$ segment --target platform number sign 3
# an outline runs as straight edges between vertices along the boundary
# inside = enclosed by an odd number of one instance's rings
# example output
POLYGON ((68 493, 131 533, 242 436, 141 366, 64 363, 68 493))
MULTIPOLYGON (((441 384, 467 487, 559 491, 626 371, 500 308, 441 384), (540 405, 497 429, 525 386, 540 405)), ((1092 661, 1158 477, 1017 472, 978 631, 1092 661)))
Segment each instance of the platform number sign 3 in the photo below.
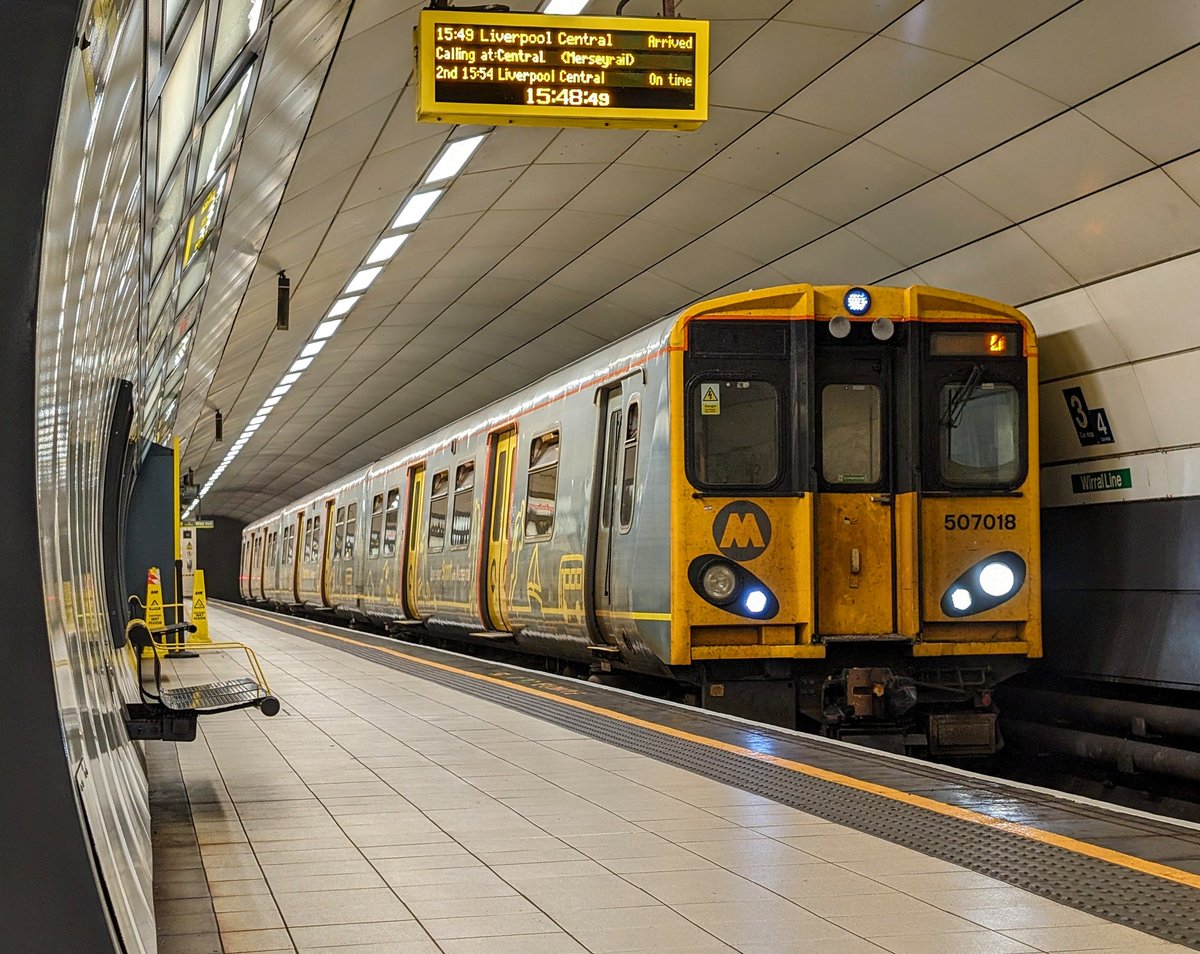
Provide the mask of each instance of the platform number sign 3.
POLYGON ((1114 443, 1114 437, 1104 408, 1089 408, 1081 387, 1073 387, 1062 390, 1081 445, 1088 446, 1114 443))

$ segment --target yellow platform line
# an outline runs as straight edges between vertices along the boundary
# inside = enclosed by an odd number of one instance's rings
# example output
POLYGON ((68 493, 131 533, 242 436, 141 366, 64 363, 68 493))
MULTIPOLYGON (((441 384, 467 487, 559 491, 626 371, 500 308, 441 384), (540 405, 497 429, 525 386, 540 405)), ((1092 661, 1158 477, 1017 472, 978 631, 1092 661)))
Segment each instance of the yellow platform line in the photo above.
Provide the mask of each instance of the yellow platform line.
POLYGON ((1007 820, 792 760, 666 726, 546 691, 522 685, 336 634, 242 607, 230 606, 228 608, 266 620, 277 625, 287 626, 348 644, 381 652, 403 660, 546 699, 675 738, 789 769, 805 775, 930 811, 948 817, 970 822, 1096 859, 1200 890, 1200 875, 1027 825, 1007 820))

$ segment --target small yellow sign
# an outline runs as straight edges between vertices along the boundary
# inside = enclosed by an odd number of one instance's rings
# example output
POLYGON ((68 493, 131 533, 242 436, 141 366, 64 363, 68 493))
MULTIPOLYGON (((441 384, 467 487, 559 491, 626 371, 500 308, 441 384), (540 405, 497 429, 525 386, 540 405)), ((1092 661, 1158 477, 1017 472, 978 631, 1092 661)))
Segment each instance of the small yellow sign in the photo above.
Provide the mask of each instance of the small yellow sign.
POLYGON ((714 415, 720 415, 721 411, 720 406, 720 383, 707 383, 701 385, 701 414, 705 416, 714 415))
POLYGON ((147 575, 146 624, 152 630, 159 630, 165 628, 165 621, 160 573, 158 567, 149 567, 147 575))
POLYGON ((191 623, 196 627, 195 633, 190 636, 191 642, 206 643, 212 643, 208 623, 204 571, 198 568, 194 573, 194 578, 191 623))

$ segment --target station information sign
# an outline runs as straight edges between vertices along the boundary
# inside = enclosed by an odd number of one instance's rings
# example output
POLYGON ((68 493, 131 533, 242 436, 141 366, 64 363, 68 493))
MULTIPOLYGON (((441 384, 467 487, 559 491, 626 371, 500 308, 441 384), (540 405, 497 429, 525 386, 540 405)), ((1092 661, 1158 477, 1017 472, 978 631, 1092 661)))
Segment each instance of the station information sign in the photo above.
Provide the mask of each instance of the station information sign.
POLYGON ((576 126, 657 129, 697 129, 708 117, 708 22, 695 20, 568 16, 437 10, 423 10, 416 33, 416 61, 418 65, 417 120, 428 122, 576 126))

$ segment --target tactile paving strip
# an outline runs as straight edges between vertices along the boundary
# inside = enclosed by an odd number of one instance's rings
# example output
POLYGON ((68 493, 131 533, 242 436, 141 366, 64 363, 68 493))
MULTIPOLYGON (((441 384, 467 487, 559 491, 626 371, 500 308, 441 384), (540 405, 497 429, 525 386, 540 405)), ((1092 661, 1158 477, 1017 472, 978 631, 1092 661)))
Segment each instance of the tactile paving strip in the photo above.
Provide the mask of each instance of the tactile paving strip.
MULTIPOLYGON (((301 637, 535 717, 778 802, 816 816, 981 873, 1076 909, 1200 950, 1200 891, 1154 876, 999 830, 816 778, 783 767, 664 734, 506 686, 415 662, 364 646, 329 641, 318 634, 297 633, 301 637)), ((405 645, 405 651, 416 656, 421 649, 405 645)))

